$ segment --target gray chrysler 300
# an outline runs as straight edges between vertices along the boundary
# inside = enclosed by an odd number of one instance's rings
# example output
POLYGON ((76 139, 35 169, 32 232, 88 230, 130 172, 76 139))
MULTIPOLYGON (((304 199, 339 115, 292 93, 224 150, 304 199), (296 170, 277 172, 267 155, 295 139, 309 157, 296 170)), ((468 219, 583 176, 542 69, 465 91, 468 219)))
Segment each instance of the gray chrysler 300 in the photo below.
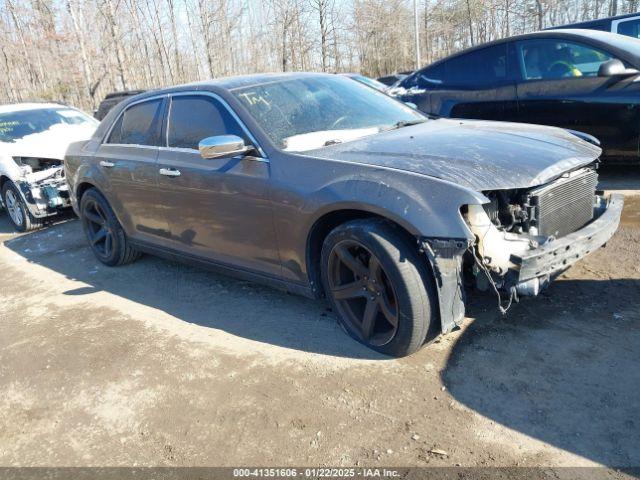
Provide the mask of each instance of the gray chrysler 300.
POLYGON ((326 296, 348 332, 363 343, 383 353, 400 356, 412 353, 439 331, 448 332, 463 320, 465 291, 474 286, 503 295, 503 302, 537 294, 552 278, 611 238, 618 225, 623 201, 617 194, 606 197, 596 191, 598 148, 593 138, 557 128, 486 121, 432 120, 384 94, 341 76, 316 74, 274 74, 229 78, 148 92, 125 101, 108 114, 90 141, 71 145, 65 163, 72 201, 96 257, 110 267, 134 261, 142 251, 208 266, 308 296, 326 296))

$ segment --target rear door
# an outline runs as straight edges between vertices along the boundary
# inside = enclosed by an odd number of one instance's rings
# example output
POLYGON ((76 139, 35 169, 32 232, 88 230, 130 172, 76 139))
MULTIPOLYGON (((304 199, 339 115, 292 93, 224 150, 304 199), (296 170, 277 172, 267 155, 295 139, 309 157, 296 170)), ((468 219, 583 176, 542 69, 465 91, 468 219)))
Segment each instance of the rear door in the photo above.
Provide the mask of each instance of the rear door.
POLYGON ((417 104, 421 109, 437 116, 497 120, 514 120, 517 116, 517 103, 515 85, 511 72, 509 44, 504 42, 477 50, 448 59, 422 70, 413 76, 416 86, 413 90, 416 94, 425 96, 414 100, 409 94, 403 99, 417 104))
POLYGON ((110 204, 116 213, 127 234, 134 239, 153 241, 166 236, 167 226, 163 213, 158 203, 157 176, 157 159, 162 139, 163 120, 166 103, 166 97, 157 97, 135 103, 127 107, 115 122, 96 153, 100 171, 106 180, 105 193, 110 204))
POLYGON ((259 154, 212 159, 203 159, 198 150, 198 143, 204 138, 220 135, 238 135, 248 144, 257 145, 230 107, 218 96, 201 92, 171 95, 167 127, 167 148, 162 148, 158 159, 160 200, 169 228, 172 248, 222 264, 272 275, 281 275, 270 198, 270 161, 259 154))
POLYGON ((517 84, 519 111, 519 121, 523 122, 556 126, 581 131, 593 135, 601 141, 604 152, 603 157, 626 161, 636 161, 638 157, 638 138, 640 127, 640 120, 635 92, 634 77, 598 77, 598 70, 601 64, 616 57, 606 51, 578 42, 547 38, 520 41, 516 43, 516 54, 520 68, 520 78, 517 84))

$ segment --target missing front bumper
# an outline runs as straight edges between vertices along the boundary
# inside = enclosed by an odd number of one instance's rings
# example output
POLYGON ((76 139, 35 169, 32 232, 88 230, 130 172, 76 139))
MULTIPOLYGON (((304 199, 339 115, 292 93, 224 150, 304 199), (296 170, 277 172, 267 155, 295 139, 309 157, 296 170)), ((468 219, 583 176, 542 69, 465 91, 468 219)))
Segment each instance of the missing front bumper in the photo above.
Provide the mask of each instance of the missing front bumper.
POLYGON ((509 289, 514 288, 522 295, 536 295, 548 282, 552 278, 568 268, 582 258, 605 244, 613 235, 618 227, 624 203, 623 194, 611 194, 605 206, 601 209, 597 218, 581 229, 558 239, 553 240, 539 247, 520 254, 513 254, 510 259, 516 267, 509 270, 505 280, 505 286, 509 289))
POLYGON ((34 184, 24 181, 15 182, 31 215, 36 218, 43 218, 57 214, 60 210, 71 206, 68 187, 64 179, 59 179, 55 181, 43 182, 39 184, 34 184))

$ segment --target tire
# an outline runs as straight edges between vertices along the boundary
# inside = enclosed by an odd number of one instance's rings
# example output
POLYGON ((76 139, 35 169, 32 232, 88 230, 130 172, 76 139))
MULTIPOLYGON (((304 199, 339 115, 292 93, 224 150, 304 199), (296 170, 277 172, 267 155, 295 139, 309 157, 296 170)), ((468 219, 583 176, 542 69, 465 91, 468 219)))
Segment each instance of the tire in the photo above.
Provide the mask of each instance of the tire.
POLYGON ((35 217, 30 213, 17 187, 11 182, 7 180, 2 189, 2 199, 9 218, 15 229, 19 232, 26 232, 41 228, 43 224, 43 220, 35 217))
POLYGON ((100 262, 108 266, 118 266, 128 264, 140 258, 140 252, 130 244, 122 227, 105 197, 96 188, 89 188, 82 196, 80 202, 80 217, 86 237, 94 254, 100 262))
POLYGON ((438 313, 436 289, 426 259, 421 257, 417 247, 405 233, 392 223, 381 219, 359 219, 342 224, 329 233, 324 242, 321 255, 322 281, 327 298, 348 333, 361 343, 383 354, 399 357, 409 355, 419 350, 424 343, 431 325, 435 325, 438 313))

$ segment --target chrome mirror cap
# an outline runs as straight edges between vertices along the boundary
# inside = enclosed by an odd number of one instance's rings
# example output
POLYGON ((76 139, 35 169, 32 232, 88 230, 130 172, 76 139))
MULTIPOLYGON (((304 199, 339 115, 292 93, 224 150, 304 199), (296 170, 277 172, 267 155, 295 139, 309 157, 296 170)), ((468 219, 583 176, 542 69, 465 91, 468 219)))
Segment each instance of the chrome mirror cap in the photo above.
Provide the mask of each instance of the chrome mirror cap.
POLYGON ((220 135, 205 138, 199 142, 199 151, 202 157, 206 159, 212 159, 217 158, 230 157, 247 153, 252 147, 247 146, 242 138, 235 135, 220 135))

